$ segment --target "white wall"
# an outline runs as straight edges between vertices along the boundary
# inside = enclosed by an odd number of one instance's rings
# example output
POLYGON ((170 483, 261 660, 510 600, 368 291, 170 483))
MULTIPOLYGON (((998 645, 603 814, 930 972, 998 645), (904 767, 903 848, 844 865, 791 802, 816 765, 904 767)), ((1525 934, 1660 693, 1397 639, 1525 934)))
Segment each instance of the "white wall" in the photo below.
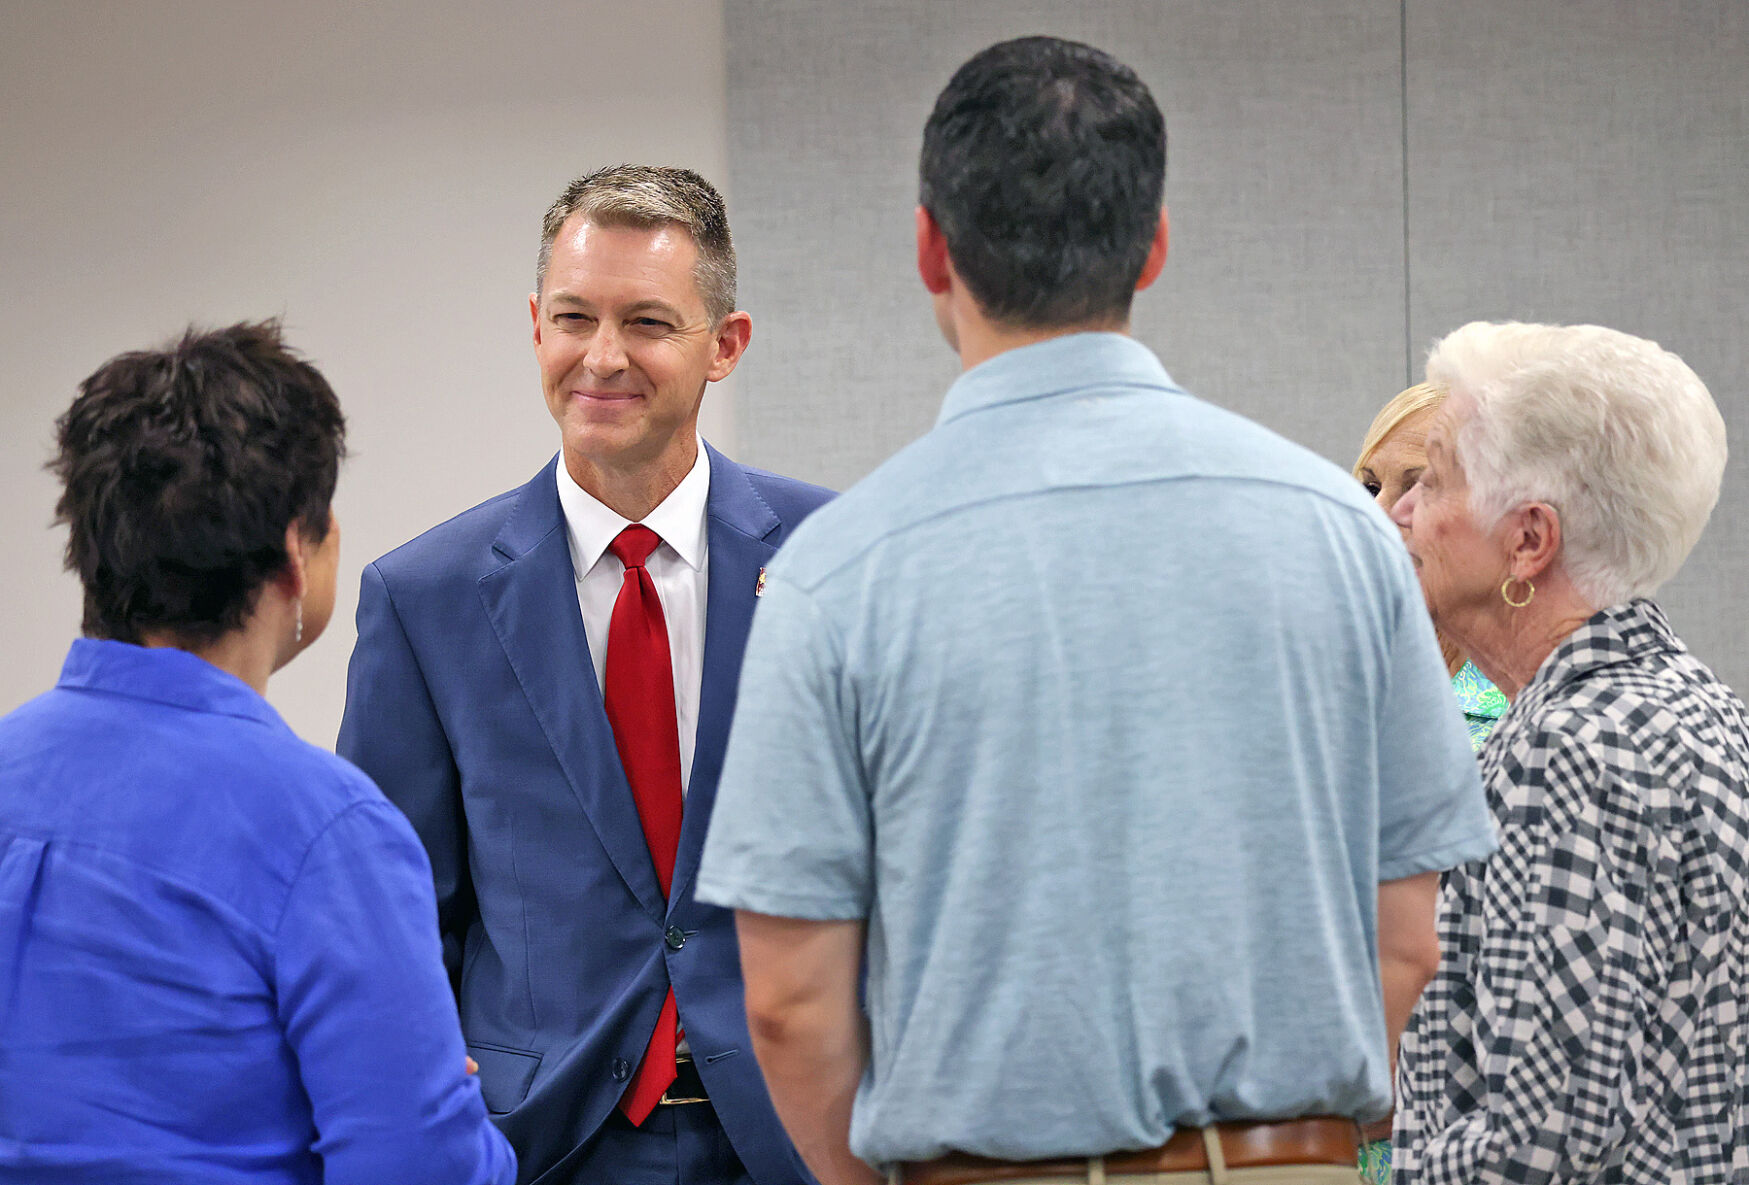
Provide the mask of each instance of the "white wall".
MULTIPOLYGON (((344 528, 340 603, 328 635, 274 680, 269 697, 305 738, 328 746, 340 720, 359 568, 430 525, 531 476, 558 447, 532 360, 526 303, 544 208, 574 174, 619 160, 687 165, 722 184, 726 173, 722 4, 713 0, 572 0, 565 4, 258 2, 118 0, 108 3, 7 3, 0 14, 0 153, 5 175, 0 263, 0 489, 9 508, 0 525, 0 550, 9 558, 0 592, 0 712, 51 686, 79 620, 79 587, 59 566, 65 532, 50 527, 56 485, 44 471, 54 422, 83 377, 116 352, 160 343, 191 321, 209 325, 273 315, 334 384, 349 417, 351 451, 335 506, 344 528)), ((705 435, 733 448, 726 384, 707 399, 705 435)))

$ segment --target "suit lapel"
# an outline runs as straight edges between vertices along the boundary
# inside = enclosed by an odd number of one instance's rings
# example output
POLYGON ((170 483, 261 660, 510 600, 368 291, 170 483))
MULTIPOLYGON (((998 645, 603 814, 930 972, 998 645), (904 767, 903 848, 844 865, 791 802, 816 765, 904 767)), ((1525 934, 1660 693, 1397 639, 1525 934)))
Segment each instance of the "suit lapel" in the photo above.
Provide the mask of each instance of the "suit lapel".
MULTIPOLYGON (((556 486, 556 459, 516 495, 518 501, 493 546, 508 562, 479 579, 479 589, 485 610, 529 703, 581 807, 627 886, 650 916, 660 920, 666 911, 642 829, 597 687, 577 599, 576 580, 556 486)), ((712 535, 712 588, 715 592, 715 539, 712 535)), ((709 687, 710 658, 707 650, 705 685, 709 687)))
POLYGON ((761 569, 775 552, 776 545, 765 541, 776 533, 782 523, 755 490, 740 467, 707 445, 712 475, 706 515, 709 556, 705 643, 697 733, 673 881, 672 901, 684 900, 696 873, 719 778, 733 712, 741 662, 755 606, 755 591, 761 569))

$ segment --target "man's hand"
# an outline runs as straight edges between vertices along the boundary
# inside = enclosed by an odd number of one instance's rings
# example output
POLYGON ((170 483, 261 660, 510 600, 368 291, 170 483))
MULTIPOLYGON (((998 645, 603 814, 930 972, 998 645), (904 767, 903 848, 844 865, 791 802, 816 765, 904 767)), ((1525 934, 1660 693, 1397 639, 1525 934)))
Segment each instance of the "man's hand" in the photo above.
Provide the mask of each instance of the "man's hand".
POLYGON ((822 1185, 883 1185, 884 1177, 850 1152, 848 1137, 852 1105, 867 1058, 867 1026, 858 1006, 857 987, 862 960, 864 933, 863 922, 822 922, 782 918, 740 911, 737 917, 749 1026, 755 1052, 779 1117, 806 1164, 822 1185))
POLYGON ((477 1062, 470 1056, 465 1056, 465 1073, 471 1076, 477 1074, 479 1068, 477 1062))

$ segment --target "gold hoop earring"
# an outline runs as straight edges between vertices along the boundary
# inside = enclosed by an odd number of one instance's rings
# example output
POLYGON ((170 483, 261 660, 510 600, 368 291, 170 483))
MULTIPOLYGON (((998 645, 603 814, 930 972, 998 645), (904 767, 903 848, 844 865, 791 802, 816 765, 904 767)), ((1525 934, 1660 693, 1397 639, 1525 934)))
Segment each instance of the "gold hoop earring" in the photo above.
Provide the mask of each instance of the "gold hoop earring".
POLYGON ((1534 584, 1528 578, 1522 581, 1526 586, 1526 592, 1523 600, 1513 600, 1509 593, 1510 584, 1514 583, 1514 578, 1509 576, 1502 584, 1501 591, 1502 598, 1508 606, 1515 608, 1522 608, 1531 603, 1535 592, 1534 584))

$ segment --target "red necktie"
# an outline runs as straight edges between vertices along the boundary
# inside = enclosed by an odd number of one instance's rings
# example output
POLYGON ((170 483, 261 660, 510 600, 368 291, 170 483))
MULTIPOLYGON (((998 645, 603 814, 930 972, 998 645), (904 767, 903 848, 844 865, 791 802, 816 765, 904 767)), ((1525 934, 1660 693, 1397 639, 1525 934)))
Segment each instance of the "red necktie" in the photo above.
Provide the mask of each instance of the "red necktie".
MULTIPOLYGON (((644 564, 661 539, 646 526, 625 527, 608 548, 625 566, 624 579, 611 616, 605 664, 604 697, 606 712, 632 793, 658 881, 665 898, 670 890, 682 819, 681 771, 671 658, 665 619, 654 583, 644 564)), ((678 1030, 676 1000, 670 987, 640 1065, 618 1106, 633 1124, 642 1124, 675 1077, 678 1030)))

